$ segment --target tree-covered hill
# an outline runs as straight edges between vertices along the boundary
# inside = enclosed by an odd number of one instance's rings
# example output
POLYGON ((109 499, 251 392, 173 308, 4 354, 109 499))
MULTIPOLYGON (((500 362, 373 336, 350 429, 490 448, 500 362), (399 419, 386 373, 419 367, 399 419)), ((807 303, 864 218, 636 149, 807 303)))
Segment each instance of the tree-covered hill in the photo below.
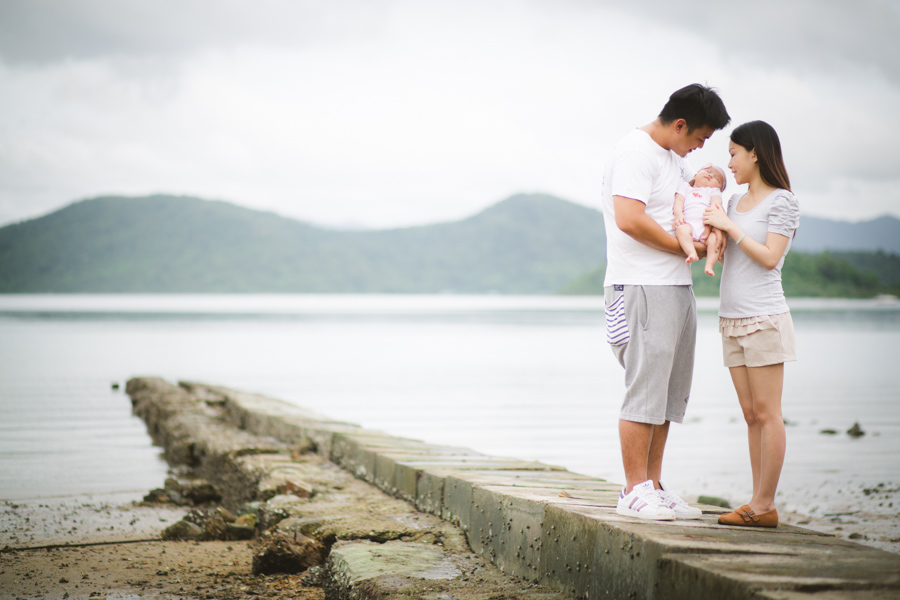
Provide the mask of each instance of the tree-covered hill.
MULTIPOLYGON (((159 195, 139 198, 103 197, 77 202, 44 217, 0 228, 0 293, 503 293, 508 294, 601 293, 605 258, 605 232, 601 212, 547 195, 515 195, 469 218, 449 223, 378 231, 335 231, 223 202, 186 197, 159 195)), ((839 223, 802 216, 800 230, 783 272, 787 295, 864 297, 900 291, 900 221, 889 216, 866 223, 839 223), (850 245, 862 250, 822 250, 850 245)), ((717 295, 719 278, 709 278, 695 265, 695 290, 698 295, 717 295)))
POLYGON ((555 293, 578 274, 603 260, 605 250, 602 217, 597 211, 545 195, 516 195, 474 216, 458 222, 380 231, 330 231, 269 213, 250 210, 223 202, 171 196, 155 196, 139 198, 105 197, 81 201, 42 218, 0 228, 0 293, 56 293, 269 292, 378 292, 555 293))
POLYGON ((829 220, 810 216, 801 216, 800 227, 792 244, 792 250, 808 253, 818 253, 826 251, 837 253, 860 252, 883 252, 900 256, 900 220, 891 216, 883 216, 867 221, 854 223, 829 220))

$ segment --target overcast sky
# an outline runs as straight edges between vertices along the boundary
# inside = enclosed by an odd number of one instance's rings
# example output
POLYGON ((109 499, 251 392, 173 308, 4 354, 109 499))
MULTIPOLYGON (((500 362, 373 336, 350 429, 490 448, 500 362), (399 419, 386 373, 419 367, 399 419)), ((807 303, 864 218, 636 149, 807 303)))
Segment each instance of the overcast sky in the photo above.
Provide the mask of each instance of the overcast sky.
POLYGON ((1 0, 0 5, 0 225, 43 215, 79 199, 101 195, 183 194, 222 200, 315 223, 337 226, 391 227, 461 219, 518 192, 544 192, 597 208, 603 161, 616 141, 630 129, 653 120, 672 91, 694 81, 717 87, 734 121, 689 159, 696 166, 708 161, 726 165, 728 132, 742 122, 762 118, 779 131, 792 184, 805 214, 857 221, 900 211, 900 0, 758 0, 754 2, 534 0, 337 0, 304 2, 295 0, 1 0))

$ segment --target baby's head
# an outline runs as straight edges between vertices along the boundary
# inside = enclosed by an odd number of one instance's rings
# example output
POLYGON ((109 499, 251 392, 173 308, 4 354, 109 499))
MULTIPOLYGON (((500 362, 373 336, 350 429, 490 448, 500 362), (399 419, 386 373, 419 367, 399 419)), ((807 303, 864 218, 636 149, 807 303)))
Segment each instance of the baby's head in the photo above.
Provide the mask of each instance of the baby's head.
POLYGON ((721 168, 710 163, 701 168, 695 175, 694 180, 690 183, 694 187, 711 187, 720 189, 720 191, 724 191, 726 183, 725 171, 721 168))

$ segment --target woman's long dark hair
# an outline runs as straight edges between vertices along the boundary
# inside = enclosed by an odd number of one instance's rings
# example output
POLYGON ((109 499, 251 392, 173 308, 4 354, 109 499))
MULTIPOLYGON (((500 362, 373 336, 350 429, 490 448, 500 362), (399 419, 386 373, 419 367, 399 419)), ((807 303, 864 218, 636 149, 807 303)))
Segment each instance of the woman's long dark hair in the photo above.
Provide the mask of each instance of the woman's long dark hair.
POLYGON ((730 138, 733 143, 741 146, 749 152, 755 150, 761 175, 763 182, 772 187, 785 189, 791 191, 789 178, 784 164, 780 142, 776 132, 768 123, 761 121, 752 121, 740 125, 732 131, 730 138))

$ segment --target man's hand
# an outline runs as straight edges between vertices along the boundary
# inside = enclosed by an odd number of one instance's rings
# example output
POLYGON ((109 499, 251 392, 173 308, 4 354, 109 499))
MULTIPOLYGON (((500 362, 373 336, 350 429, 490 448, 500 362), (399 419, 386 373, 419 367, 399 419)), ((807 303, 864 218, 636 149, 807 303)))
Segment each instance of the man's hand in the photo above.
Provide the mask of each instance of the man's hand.
POLYGON ((698 256, 702 258, 706 256, 707 252, 707 246, 705 243, 694 241, 693 243, 696 253, 697 251, 698 256))
MULTIPOLYGON (((681 256, 687 256, 675 237, 661 227, 653 218, 646 214, 646 207, 644 203, 638 200, 620 196, 613 196, 616 226, 622 231, 637 241, 658 250, 681 256)), ((698 248, 698 256, 705 256, 706 252, 705 244, 698 245, 695 241, 695 248, 698 248)))

